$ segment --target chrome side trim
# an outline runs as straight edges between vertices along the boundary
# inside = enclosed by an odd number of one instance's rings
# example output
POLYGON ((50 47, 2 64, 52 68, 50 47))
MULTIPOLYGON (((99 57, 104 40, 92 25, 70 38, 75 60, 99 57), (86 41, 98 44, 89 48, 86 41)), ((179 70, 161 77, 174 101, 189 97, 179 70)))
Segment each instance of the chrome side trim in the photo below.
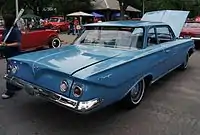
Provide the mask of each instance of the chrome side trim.
POLYGON ((153 80, 152 80, 151 84, 152 84, 159 80, 168 74, 176 69, 180 66, 181 66, 181 64, 171 69, 165 73, 153 80))

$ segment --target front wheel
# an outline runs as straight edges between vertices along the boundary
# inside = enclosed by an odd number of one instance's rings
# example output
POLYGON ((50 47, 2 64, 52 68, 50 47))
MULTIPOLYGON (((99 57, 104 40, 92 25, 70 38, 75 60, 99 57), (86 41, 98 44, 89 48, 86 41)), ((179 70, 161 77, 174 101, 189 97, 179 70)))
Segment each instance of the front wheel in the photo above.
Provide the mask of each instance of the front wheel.
POLYGON ((145 83, 144 79, 142 79, 129 89, 130 91, 127 95, 122 101, 123 102, 123 106, 127 108, 127 109, 131 109, 137 107, 141 102, 143 98, 145 90, 145 83))

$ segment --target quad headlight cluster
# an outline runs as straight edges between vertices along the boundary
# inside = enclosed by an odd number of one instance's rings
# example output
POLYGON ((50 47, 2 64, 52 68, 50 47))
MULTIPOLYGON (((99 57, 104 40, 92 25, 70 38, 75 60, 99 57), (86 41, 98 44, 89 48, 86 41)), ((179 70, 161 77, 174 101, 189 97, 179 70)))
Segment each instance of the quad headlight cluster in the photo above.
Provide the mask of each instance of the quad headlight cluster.
MULTIPOLYGON (((72 92, 74 97, 78 98, 82 96, 83 92, 83 86, 76 84, 74 84, 72 88, 72 92)), ((65 92, 67 92, 70 88, 69 83, 65 80, 61 82, 60 87, 60 91, 64 93, 65 92)))

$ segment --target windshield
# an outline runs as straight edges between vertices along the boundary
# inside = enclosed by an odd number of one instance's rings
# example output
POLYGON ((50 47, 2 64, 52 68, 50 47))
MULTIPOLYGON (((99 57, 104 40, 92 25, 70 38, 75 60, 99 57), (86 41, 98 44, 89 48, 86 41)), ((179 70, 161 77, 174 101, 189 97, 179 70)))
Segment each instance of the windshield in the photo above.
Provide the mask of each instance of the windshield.
POLYGON ((58 22, 60 20, 57 18, 50 18, 50 20, 48 21, 53 22, 58 22))
POLYGON ((185 26, 183 27, 194 28, 200 28, 200 23, 185 23, 185 26))
POLYGON ((123 27, 86 27, 86 29, 83 33, 75 42, 75 44, 86 45, 98 46, 116 48, 124 48, 128 49, 132 48, 137 49, 141 49, 143 46, 144 32, 143 28, 123 27))

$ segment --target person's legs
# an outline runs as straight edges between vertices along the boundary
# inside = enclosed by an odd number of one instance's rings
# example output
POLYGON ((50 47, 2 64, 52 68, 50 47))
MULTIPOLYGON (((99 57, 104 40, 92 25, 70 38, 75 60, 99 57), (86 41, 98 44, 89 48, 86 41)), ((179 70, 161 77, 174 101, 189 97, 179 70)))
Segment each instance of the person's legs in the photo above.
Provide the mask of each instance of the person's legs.
MULTIPOLYGON (((13 97, 13 96, 17 90, 18 91, 22 89, 18 87, 14 85, 13 85, 10 83, 6 81, 6 91, 3 95, 2 93, 2 98, 5 99, 7 99, 13 97)), ((7 58, 6 56, 6 60, 7 62, 7 58)), ((8 65, 7 64, 7 66, 8 66, 8 65)), ((7 70, 6 69, 6 71, 7 71, 7 70)))
POLYGON ((18 87, 9 83, 10 82, 6 82, 6 91, 2 96, 3 99, 7 99, 13 97, 16 91, 18 91, 22 89, 18 87))

